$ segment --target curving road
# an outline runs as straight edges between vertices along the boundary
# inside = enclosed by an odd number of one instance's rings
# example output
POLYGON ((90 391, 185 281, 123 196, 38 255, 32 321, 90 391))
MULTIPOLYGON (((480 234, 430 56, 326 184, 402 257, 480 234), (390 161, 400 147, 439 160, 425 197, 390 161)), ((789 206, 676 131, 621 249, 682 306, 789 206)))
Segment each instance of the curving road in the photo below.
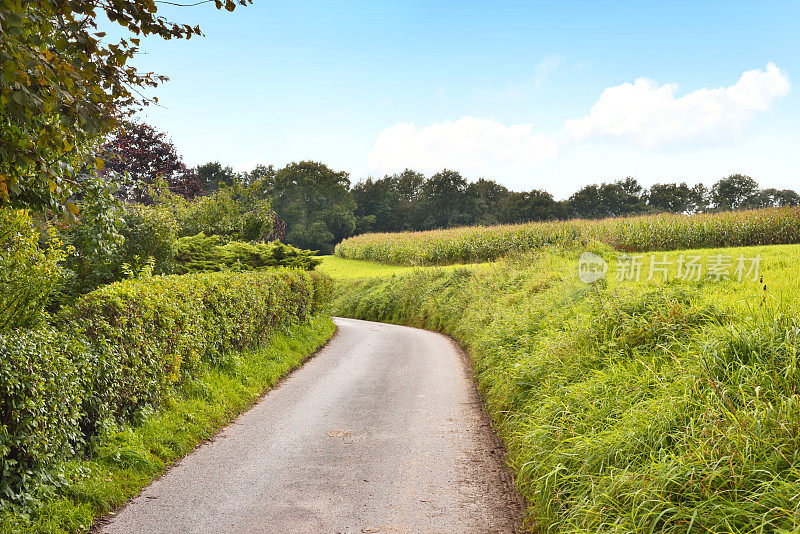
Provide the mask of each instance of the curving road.
POLYGON ((463 353, 446 337, 419 329, 347 319, 335 319, 340 331, 330 344, 222 432, 187 456, 108 521, 96 526, 96 532, 113 533, 466 533, 515 532, 522 512, 501 462, 501 455, 479 401, 463 353))

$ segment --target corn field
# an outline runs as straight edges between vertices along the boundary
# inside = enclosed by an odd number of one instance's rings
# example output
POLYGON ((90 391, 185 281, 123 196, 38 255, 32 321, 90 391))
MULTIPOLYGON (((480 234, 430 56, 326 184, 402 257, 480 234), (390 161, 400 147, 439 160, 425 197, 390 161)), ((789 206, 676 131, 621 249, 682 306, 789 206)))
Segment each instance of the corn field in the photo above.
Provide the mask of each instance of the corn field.
POLYGON ((510 252, 532 250, 546 245, 580 246, 593 240, 603 242, 620 251, 631 252, 658 251, 716 247, 750 246, 800 243, 800 207, 788 208, 775 208, 696 215, 661 214, 624 218, 543 222, 485 227, 467 227, 417 232, 364 234, 347 239, 336 246, 335 255, 345 258, 400 265, 435 265, 491 261, 510 252))

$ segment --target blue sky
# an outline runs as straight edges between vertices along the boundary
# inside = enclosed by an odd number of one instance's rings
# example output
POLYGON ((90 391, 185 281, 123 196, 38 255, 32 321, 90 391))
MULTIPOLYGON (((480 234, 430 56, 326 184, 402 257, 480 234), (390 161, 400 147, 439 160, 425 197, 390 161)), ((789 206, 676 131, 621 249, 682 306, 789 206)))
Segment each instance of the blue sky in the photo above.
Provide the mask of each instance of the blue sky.
POLYGON ((429 174, 444 167, 460 170, 468 179, 493 178, 515 190, 544 188, 562 199, 584 184, 634 176, 647 185, 661 181, 711 182, 733 172, 749 173, 765 186, 800 188, 800 160, 795 153, 800 133, 800 90, 793 84, 800 71, 800 32, 796 32, 800 2, 672 1, 448 2, 285 1, 255 0, 253 5, 228 13, 206 5, 188 8, 159 7, 170 18, 202 26, 206 37, 184 41, 145 40, 136 66, 168 75, 172 80, 152 92, 163 107, 148 109, 142 118, 168 133, 189 165, 216 159, 243 171, 256 165, 314 159, 350 173, 353 181, 411 167, 429 174))

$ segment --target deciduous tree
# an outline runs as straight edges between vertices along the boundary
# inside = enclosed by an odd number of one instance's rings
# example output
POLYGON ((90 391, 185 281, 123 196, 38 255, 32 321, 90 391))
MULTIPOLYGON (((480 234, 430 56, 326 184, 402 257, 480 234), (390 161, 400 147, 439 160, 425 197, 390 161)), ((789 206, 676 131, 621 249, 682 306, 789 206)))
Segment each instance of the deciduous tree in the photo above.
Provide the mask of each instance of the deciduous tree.
POLYGON ((733 174, 716 182, 711 189, 711 200, 715 209, 722 210, 732 210, 746 208, 751 206, 759 191, 758 183, 754 179, 749 176, 738 174, 733 174))
MULTIPOLYGON (((200 27, 172 22, 159 14, 157 0, 3 0, 0 15, 0 204, 76 213, 78 208, 70 201, 73 194, 91 183, 91 174, 86 171, 102 164, 95 156, 96 145, 101 138, 111 132, 126 115, 147 102, 141 95, 141 90, 167 80, 164 76, 137 70, 130 62, 140 44, 140 36, 154 35, 165 39, 188 38, 201 34, 200 27), (124 28, 130 34, 116 42, 105 40, 106 35, 98 30, 98 17, 102 14, 124 28)), ((253 0, 214 0, 216 7, 232 11, 237 4, 246 5, 253 0)))
POLYGON ((460 173, 445 168, 431 177, 421 185, 421 193, 427 215, 426 226, 433 228, 450 226, 458 223, 463 212, 467 182, 460 173))
POLYGON ((800 205, 800 195, 796 192, 790 189, 778 190, 774 188, 769 188, 759 191, 751 201, 753 207, 765 208, 770 207, 791 207, 800 205))
POLYGON ((205 163, 207 164, 198 165, 194 170, 198 177, 204 193, 209 193, 218 189, 223 185, 230 186, 234 184, 238 177, 236 172, 229 166, 222 166, 218 161, 205 163))
POLYGON ((128 122, 116 132, 109 142, 101 147, 100 153, 105 162, 103 172, 127 173, 129 178, 120 189, 121 195, 125 200, 150 204, 149 187, 162 178, 168 185, 170 190, 186 198, 193 198, 202 192, 202 187, 196 173, 186 167, 174 146, 167 138, 165 134, 144 123, 136 122, 128 122))
POLYGON ((692 201, 692 191, 686 183, 684 182, 678 184, 673 183, 663 184, 655 184, 648 189, 646 196, 647 204, 652 208, 658 211, 663 211, 673 213, 685 213, 691 211, 692 201))
POLYGON ((272 207, 281 219, 286 222, 286 242, 299 247, 319 250, 325 253, 331 253, 336 242, 352 234, 356 229, 355 204, 349 190, 350 181, 347 173, 334 171, 322 163, 309 161, 290 164, 268 177, 269 183, 264 184, 265 191, 272 199, 272 207))
POLYGON ((537 190, 533 190, 529 192, 513 192, 508 195, 503 204, 503 211, 502 218, 503 222, 512 223, 551 220, 559 217, 560 213, 559 204, 553 199, 552 195, 544 191, 537 190))

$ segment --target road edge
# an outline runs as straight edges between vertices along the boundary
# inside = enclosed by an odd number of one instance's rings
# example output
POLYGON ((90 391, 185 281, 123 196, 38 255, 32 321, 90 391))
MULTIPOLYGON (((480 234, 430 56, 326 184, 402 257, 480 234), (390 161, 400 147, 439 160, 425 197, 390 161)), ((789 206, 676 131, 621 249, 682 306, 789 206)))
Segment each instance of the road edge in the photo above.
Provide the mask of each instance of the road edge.
POLYGON ((175 459, 145 485, 141 487, 137 493, 129 497, 122 503, 106 511, 94 518, 92 525, 86 532, 90 534, 98 534, 104 526, 106 526, 117 513, 124 508, 133 500, 141 495, 152 484, 165 476, 184 459, 208 443, 213 443, 217 437, 243 415, 251 410, 271 392, 278 388, 292 375, 300 369, 309 361, 315 357, 339 336, 340 330, 334 321, 332 315, 323 315, 331 320, 334 325, 334 332, 322 343, 303 357, 298 364, 290 368, 271 386, 266 388, 245 407, 216 428, 212 435, 197 442, 195 446, 183 455, 175 459))

